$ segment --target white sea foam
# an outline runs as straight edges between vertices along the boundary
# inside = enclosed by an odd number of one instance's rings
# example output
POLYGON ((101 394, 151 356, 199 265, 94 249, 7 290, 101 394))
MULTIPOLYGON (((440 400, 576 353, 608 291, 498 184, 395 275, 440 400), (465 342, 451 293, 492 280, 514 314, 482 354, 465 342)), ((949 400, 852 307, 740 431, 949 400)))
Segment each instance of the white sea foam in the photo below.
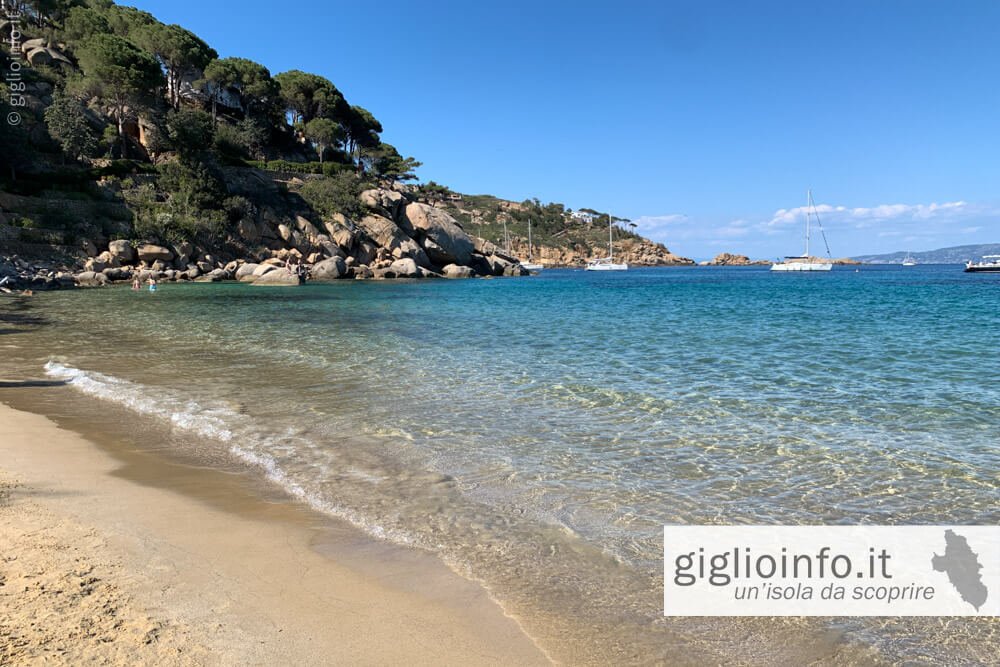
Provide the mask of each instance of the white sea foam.
MULTIPOLYGON (((358 512, 328 500, 303 486, 283 469, 272 456, 253 451, 278 446, 269 439, 255 436, 246 416, 224 407, 208 407, 162 390, 155 390, 141 384, 93 371, 88 371, 51 361, 44 366, 46 374, 56 379, 64 380, 70 386, 89 395, 116 403, 139 413, 169 421, 174 427, 226 442, 238 440, 243 444, 230 444, 229 452, 243 462, 261 470, 266 478, 280 487, 293 497, 320 512, 343 519, 375 537, 402 544, 415 545, 415 539, 399 530, 390 530, 358 512)), ((374 484, 385 478, 347 467, 339 473, 374 484)), ((281 440, 287 444, 288 440, 297 441, 309 449, 316 450, 316 444, 300 437, 290 427, 281 440)))
POLYGON ((74 368, 55 361, 49 361, 44 368, 47 375, 56 379, 61 379, 74 388, 90 395, 113 402, 140 413, 164 419, 179 428, 224 441, 232 440, 234 435, 230 425, 242 416, 237 413, 223 408, 207 408, 194 401, 173 396, 165 392, 157 392, 154 396, 148 388, 136 383, 97 372, 74 368))

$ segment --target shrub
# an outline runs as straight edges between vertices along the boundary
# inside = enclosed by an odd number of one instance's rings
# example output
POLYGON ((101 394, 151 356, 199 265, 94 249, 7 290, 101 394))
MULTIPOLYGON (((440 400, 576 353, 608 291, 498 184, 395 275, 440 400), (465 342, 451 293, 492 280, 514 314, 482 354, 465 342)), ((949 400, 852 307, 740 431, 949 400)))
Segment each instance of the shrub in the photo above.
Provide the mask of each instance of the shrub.
POLYGON ((256 208, 252 202, 244 197, 240 196, 234 196, 225 200, 223 204, 226 214, 230 223, 235 223, 244 218, 252 215, 256 212, 256 208))
POLYGON ((359 218, 363 211, 358 196, 366 186, 360 178, 351 171, 344 171, 323 179, 307 181, 299 190, 300 196, 304 199, 316 210, 326 216, 339 212, 350 218, 359 218))

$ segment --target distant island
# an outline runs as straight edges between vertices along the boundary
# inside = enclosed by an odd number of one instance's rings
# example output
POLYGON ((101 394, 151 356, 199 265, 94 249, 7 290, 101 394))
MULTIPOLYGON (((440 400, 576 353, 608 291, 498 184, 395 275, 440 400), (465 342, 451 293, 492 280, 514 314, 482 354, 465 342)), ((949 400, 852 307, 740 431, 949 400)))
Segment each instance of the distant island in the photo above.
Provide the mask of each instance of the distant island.
MULTIPOLYGON (((1000 242, 991 244, 977 244, 954 246, 929 251, 917 252, 911 252, 910 256, 919 264, 962 264, 969 260, 979 260, 983 255, 994 254, 1000 254, 1000 242)), ((906 250, 893 253, 857 256, 853 258, 867 264, 901 264, 907 254, 906 250)))

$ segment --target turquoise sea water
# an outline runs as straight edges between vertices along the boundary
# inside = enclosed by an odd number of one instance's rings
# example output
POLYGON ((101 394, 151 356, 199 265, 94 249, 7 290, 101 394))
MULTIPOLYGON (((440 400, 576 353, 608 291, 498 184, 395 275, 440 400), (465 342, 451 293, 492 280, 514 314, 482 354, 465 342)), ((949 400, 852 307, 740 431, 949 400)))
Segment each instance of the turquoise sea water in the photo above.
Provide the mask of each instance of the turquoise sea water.
POLYGON ((18 327, 0 340, 6 370, 69 381, 66 394, 100 408, 106 419, 146 421, 170 428, 167 448, 207 463, 237 461, 321 510, 345 518, 376 536, 434 551, 461 573, 479 580, 558 658, 572 662, 644 662, 668 659, 686 646, 756 661, 787 658, 817 637, 842 659, 898 662, 964 655, 971 661, 1000 651, 996 620, 934 625, 918 620, 881 625, 859 619, 747 620, 740 627, 759 642, 725 637, 739 623, 662 619, 662 527, 664 523, 965 523, 1000 524, 999 365, 1000 276, 963 274, 957 266, 837 268, 827 275, 773 275, 765 267, 637 269, 608 275, 558 269, 522 279, 311 284, 295 289, 226 284, 165 285, 157 294, 118 288, 42 295, 25 307, 39 323, 18 327))

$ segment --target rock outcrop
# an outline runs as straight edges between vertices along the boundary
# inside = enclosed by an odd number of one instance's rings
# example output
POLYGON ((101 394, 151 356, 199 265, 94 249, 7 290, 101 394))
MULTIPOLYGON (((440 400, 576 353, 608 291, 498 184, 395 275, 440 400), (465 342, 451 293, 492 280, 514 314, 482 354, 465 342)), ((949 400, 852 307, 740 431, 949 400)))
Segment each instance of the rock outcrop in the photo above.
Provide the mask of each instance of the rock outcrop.
POLYGON ((158 260, 168 262, 172 260, 174 256, 173 252, 168 248, 162 246, 151 244, 145 244, 140 246, 137 250, 139 260, 143 262, 152 263, 158 260))
POLYGON ((348 277, 348 268, 344 260, 339 257, 334 257, 315 263, 312 267, 310 271, 311 278, 317 280, 332 280, 348 277))
POLYGON ((719 266, 738 266, 761 265, 767 265, 771 263, 765 260, 751 260, 748 256, 740 254, 733 254, 726 252, 718 254, 713 260, 707 262, 703 262, 702 265, 719 266))
POLYGON ((252 285, 257 286, 294 286, 301 285, 304 281, 303 277, 284 268, 278 268, 269 271, 258 277, 253 281, 252 285))
POLYGON ((472 239, 449 214, 425 204, 413 203, 406 206, 404 213, 400 218, 401 224, 406 233, 422 242, 425 251, 432 262, 438 265, 450 264, 467 265, 471 260, 475 245, 472 239))

